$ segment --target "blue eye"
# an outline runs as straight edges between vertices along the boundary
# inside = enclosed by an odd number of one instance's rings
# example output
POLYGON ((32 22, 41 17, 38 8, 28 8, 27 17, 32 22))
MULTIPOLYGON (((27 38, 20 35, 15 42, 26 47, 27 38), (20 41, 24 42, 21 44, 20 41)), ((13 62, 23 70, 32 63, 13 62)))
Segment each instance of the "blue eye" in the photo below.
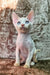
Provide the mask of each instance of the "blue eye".
POLYGON ((22 23, 19 21, 16 23, 19 25, 22 23))
POLYGON ((30 23, 28 22, 30 21, 25 21, 26 24, 30 23))

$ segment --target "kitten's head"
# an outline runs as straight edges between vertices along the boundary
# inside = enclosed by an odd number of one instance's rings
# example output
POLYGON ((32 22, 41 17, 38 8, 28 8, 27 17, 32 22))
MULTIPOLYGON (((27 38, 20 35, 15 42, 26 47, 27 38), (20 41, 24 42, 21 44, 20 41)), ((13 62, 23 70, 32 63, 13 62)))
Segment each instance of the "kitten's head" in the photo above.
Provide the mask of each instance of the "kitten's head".
POLYGON ((13 23, 18 32, 23 32, 21 33, 28 32, 28 30, 29 30, 31 25, 33 24, 33 20, 34 16, 33 10, 31 10, 28 15, 27 17, 21 17, 21 18, 14 12, 12 13, 12 17, 13 23))

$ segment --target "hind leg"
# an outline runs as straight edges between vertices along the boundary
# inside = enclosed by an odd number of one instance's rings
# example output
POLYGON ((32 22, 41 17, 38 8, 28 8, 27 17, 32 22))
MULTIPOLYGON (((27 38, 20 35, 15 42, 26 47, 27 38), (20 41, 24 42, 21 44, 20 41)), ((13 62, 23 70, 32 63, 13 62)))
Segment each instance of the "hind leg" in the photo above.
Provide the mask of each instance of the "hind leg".
POLYGON ((33 54, 33 57, 30 65, 33 66, 34 66, 37 61, 37 59, 36 54, 33 54))
POLYGON ((36 53, 34 53, 33 57, 33 61, 36 63, 37 61, 38 63, 36 53))
POLYGON ((40 52, 40 49, 36 49, 33 55, 33 60, 36 64, 38 62, 37 57, 37 52, 40 52))

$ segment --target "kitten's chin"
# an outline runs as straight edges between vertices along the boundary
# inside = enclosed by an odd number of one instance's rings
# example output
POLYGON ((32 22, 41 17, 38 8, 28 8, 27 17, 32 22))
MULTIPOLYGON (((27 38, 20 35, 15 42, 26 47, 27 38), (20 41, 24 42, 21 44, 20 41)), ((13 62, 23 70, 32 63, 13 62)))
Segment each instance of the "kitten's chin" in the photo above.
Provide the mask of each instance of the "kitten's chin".
POLYGON ((24 33, 28 32, 28 29, 23 27, 21 27, 20 30, 20 32, 24 33))
POLYGON ((28 30, 23 31, 25 30, 19 30, 20 33, 28 33, 28 30))
POLYGON ((24 31, 29 29, 28 28, 22 27, 19 29, 24 31))
POLYGON ((22 33, 27 33, 27 31, 21 30, 19 31, 22 33))

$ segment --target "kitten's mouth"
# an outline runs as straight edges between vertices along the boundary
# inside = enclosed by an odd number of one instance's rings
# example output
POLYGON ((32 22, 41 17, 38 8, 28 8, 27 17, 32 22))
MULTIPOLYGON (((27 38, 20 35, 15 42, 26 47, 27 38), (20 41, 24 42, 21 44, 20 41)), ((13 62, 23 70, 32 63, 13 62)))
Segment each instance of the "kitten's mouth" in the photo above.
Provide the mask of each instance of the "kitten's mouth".
POLYGON ((28 28, 22 27, 20 28, 21 32, 27 32, 28 30, 28 28))

